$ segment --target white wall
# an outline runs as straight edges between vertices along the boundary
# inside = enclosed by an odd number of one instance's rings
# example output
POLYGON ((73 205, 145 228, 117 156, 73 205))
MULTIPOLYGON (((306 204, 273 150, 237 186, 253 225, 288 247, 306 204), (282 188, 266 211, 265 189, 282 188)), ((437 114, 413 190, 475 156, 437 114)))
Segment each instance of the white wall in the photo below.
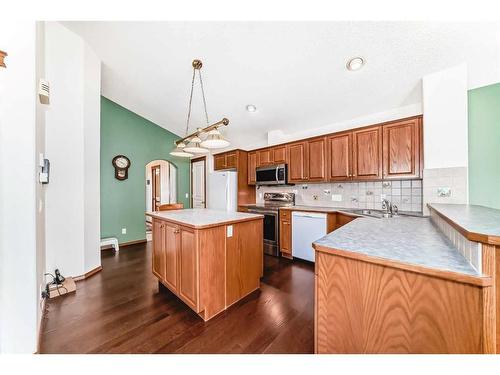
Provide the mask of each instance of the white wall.
POLYGON ((36 126, 37 113, 36 108, 36 22, 2 21, 0 25, 0 48, 8 53, 6 60, 7 69, 0 68, 0 254, 0 352, 36 352, 37 340, 39 289, 38 282, 41 277, 37 272, 37 260, 43 256, 43 247, 37 247, 37 190, 36 176, 38 169, 35 162, 37 141, 36 126))
POLYGON ((152 211, 152 180, 151 167, 155 165, 160 165, 161 187, 160 202, 163 204, 176 203, 176 178, 177 170, 175 166, 167 161, 163 160, 153 160, 146 165, 145 170, 145 179, 150 181, 149 185, 146 184, 146 211, 152 211))
POLYGON ((425 168, 463 167, 468 165, 468 144, 467 87, 467 64, 462 64, 423 77, 424 134, 425 168))
POLYGON ((51 96, 50 108, 46 117, 46 153, 51 162, 51 179, 46 192, 46 246, 47 250, 46 269, 52 273, 57 267, 65 276, 78 276, 100 266, 100 218, 99 177, 100 121, 100 62, 80 37, 56 22, 46 22, 45 42, 46 46, 46 77, 50 84, 51 96))

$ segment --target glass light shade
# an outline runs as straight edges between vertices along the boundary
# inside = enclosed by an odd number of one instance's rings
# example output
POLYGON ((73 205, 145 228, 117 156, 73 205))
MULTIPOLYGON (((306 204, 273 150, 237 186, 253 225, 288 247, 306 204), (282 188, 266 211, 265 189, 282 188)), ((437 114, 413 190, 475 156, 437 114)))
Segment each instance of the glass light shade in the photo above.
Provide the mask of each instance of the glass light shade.
POLYGON ((185 152, 183 148, 177 147, 172 151, 171 150, 170 155, 180 157, 190 157, 194 156, 193 154, 186 152, 185 152))
POLYGON ((197 137, 191 140, 184 149, 185 152, 196 154, 208 153, 209 151, 208 149, 200 147, 200 144, 201 140, 197 137), (196 143, 195 139, 199 139, 198 140, 196 143))
POLYGON ((201 146, 209 149, 213 149, 226 147, 230 145, 230 142, 225 139, 224 138, 217 129, 216 129, 209 131, 207 138, 199 144, 201 145, 201 146))

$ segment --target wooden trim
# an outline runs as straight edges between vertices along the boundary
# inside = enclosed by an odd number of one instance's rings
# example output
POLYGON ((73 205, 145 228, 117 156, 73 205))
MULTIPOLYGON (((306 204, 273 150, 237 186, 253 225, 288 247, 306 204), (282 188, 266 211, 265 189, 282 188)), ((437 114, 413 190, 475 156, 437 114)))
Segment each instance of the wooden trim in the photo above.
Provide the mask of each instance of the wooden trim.
POLYGON ((471 241, 480 242, 486 244, 496 245, 500 245, 500 236, 489 235, 476 232, 470 232, 448 217, 435 208, 430 205, 429 208, 433 211, 450 225, 459 232, 465 237, 471 241))
MULTIPOLYGON (((213 154, 211 155, 214 156, 224 154, 230 152, 235 152, 240 151, 247 152, 247 151, 242 149, 236 148, 238 149, 233 149, 220 152, 213 154)), ((268 145, 267 147, 263 147, 265 148, 269 147, 268 145)))
POLYGON ((128 242, 119 243, 120 248, 121 247, 124 247, 139 244, 146 243, 147 241, 147 239, 138 239, 140 240, 126 241, 128 242))
MULTIPOLYGON (((498 352, 497 331, 498 330, 496 317, 499 306, 497 306, 498 299, 496 295, 496 286, 494 282, 491 286, 482 288, 483 309, 482 322, 483 353, 494 354, 498 352)), ((482 273, 493 278, 498 285, 498 278, 495 279, 496 273, 496 261, 495 246, 491 245, 482 245, 482 273)))
POLYGON ((193 174, 192 164, 196 162, 203 161, 204 163, 204 206, 206 209, 207 205, 206 203, 207 199, 207 165, 206 156, 200 156, 202 157, 197 157, 193 159, 191 159, 190 166, 190 182, 191 208, 193 208, 193 183, 192 172, 193 174))
POLYGON ((403 270, 434 277, 482 287, 487 287, 493 285, 493 280, 491 276, 474 276, 448 271, 433 269, 422 266, 405 263, 367 255, 345 250, 331 248, 319 245, 313 243, 313 248, 317 251, 329 254, 337 255, 343 257, 363 261, 369 263, 376 264, 403 270))
POLYGON ((47 298, 42 298, 41 304, 42 304, 41 310, 41 314, 40 323, 38 327, 37 344, 36 350, 34 354, 40 354, 41 352, 40 348, 41 338, 44 330, 45 322, 46 306, 46 302, 47 298))
POLYGON ((73 278, 74 281, 80 281, 88 278, 96 274, 101 271, 102 271, 102 266, 99 266, 95 268, 85 273, 85 274, 74 277, 73 278))
MULTIPOLYGON (((313 136, 308 138, 300 139, 295 140, 284 143, 277 144, 270 146, 261 147, 261 148, 247 150, 247 152, 252 152, 262 150, 268 148, 273 148, 279 146, 286 146, 294 143, 301 142, 306 142, 312 140, 316 138, 327 137, 333 135, 339 135, 344 133, 348 133, 353 131, 364 130, 376 126, 383 126, 408 120, 417 119, 422 119, 424 115, 420 114, 422 115, 418 115, 397 119, 379 123, 374 123, 369 125, 365 125, 361 127, 355 127, 350 129, 344 130, 337 132, 321 134, 313 136)), ((412 178, 415 179, 415 177, 412 178)))

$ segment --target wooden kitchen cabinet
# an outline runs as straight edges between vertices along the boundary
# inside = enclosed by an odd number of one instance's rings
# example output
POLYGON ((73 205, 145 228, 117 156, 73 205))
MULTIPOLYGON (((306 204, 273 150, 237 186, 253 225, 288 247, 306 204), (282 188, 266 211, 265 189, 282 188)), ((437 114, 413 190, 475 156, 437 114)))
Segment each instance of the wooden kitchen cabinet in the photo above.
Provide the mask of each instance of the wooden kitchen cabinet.
POLYGON ((352 133, 353 155, 353 159, 352 178, 358 180, 373 180, 382 179, 382 126, 374 126, 353 131, 352 133))
POLYGON ((170 224, 171 223, 164 223, 162 228, 163 232, 164 240, 164 247, 163 249, 165 261, 165 267, 164 280, 173 291, 177 291, 178 281, 177 283, 178 277, 177 272, 178 254, 180 246, 179 226, 170 224))
POLYGON ((225 165, 226 169, 230 169, 238 167, 237 166, 237 152, 235 151, 231 151, 233 152, 227 152, 225 155, 225 165))
POLYGON ((256 177, 257 157, 257 152, 249 152, 248 155, 248 184, 251 185, 255 185, 256 181, 256 177))
POLYGON ((383 126, 383 179, 422 178, 421 170, 422 168, 421 162, 422 158, 422 125, 421 118, 412 118, 395 122, 383 126))
POLYGON ((153 217, 153 244, 152 271, 162 284, 177 296, 206 321, 213 317, 248 294, 260 287, 260 278, 263 272, 263 217, 256 217, 231 220, 229 223, 214 223, 199 227, 179 224, 177 220, 172 221, 160 215, 153 217), (228 226, 232 227, 232 237, 227 236, 228 226))
POLYGON ((180 243, 177 248, 178 250, 178 257, 179 263, 178 267, 179 271, 179 285, 178 292, 180 297, 194 310, 198 312, 198 286, 199 282, 198 277, 198 255, 195 244, 195 232, 189 229, 183 228, 180 233, 177 233, 180 238, 180 243))
POLYGON ((351 131, 346 133, 336 134, 327 137, 327 179, 331 181, 342 181, 351 179, 352 171, 352 135, 351 131))
POLYGON ((291 256, 292 254, 292 233, 291 210, 281 210, 280 213, 280 251, 291 256))
POLYGON ((273 150, 269 148, 261 150, 257 150, 257 165, 258 167, 263 166, 270 165, 274 163, 273 158, 273 150))
POLYGON ((288 178, 289 182, 308 182, 309 175, 308 170, 308 143, 304 141, 305 142, 298 142, 287 145, 288 173, 288 178))
POLYGON ((164 236, 165 232, 163 228, 164 224, 161 222, 153 219, 153 236, 152 240, 153 244, 152 261, 152 270, 154 275, 160 279, 165 279, 165 245, 164 236))
POLYGON ((326 166, 327 168, 326 147, 325 139, 323 136, 322 138, 312 139, 307 142, 307 159, 308 181, 313 182, 321 182, 326 180, 326 166))
POLYGON ((273 147, 273 160, 274 164, 277 164, 286 163, 286 146, 276 146, 278 147, 273 147))
POLYGON ((222 170, 226 169, 226 154, 224 153, 222 154, 218 154, 213 156, 214 160, 214 170, 222 170))

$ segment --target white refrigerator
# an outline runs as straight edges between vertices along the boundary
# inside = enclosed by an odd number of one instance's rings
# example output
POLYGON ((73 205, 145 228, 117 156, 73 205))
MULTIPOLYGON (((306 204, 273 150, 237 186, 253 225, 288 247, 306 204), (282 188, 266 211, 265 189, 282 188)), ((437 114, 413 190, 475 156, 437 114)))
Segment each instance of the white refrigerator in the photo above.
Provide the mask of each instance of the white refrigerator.
POLYGON ((224 172, 213 172, 209 174, 207 187, 208 189, 207 193, 208 197, 207 204, 207 208, 212 209, 231 211, 237 212, 237 171, 226 171, 224 172))

